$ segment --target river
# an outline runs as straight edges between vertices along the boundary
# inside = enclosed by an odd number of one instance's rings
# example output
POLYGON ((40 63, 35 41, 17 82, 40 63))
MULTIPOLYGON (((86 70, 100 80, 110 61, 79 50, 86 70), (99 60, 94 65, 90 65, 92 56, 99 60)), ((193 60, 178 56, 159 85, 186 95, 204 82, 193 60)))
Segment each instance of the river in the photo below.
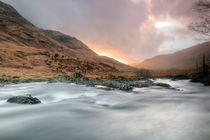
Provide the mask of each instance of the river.
POLYGON ((10 84, 0 88, 0 140, 210 140, 210 88, 196 83, 191 83, 187 80, 177 81, 172 81, 168 79, 159 79, 154 82, 163 82, 169 84, 177 90, 157 87, 141 88, 136 88, 130 92, 126 92, 118 90, 106 90, 99 88, 87 87, 82 85, 78 85, 66 83, 49 83, 45 82, 35 83, 10 84), (9 97, 30 94, 35 97, 39 98, 43 104, 35 105, 22 105, 7 103, 6 101, 9 97))

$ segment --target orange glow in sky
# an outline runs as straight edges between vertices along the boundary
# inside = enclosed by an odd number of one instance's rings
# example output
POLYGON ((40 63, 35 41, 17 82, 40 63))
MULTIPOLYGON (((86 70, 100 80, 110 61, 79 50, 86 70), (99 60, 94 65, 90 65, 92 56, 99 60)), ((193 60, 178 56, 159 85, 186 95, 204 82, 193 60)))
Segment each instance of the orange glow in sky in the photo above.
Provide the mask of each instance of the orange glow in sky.
POLYGON ((122 63, 127 64, 129 63, 125 61, 111 56, 110 55, 103 52, 98 52, 96 53, 100 56, 104 56, 112 58, 122 63))

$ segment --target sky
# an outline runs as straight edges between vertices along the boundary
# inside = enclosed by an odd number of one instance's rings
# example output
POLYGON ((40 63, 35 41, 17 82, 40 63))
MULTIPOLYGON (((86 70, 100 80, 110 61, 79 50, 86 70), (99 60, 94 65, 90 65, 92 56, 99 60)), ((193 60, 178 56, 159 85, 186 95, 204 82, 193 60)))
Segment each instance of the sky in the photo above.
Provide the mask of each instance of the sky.
POLYGON ((110 56, 122 62, 130 64, 135 63, 160 54, 167 54, 195 45, 201 41, 197 39, 199 35, 189 30, 187 27, 190 23, 196 19, 196 15, 192 8, 193 3, 197 0, 1 0, 12 5, 18 12, 35 25, 41 28, 56 30, 75 37, 87 44, 89 47, 100 55, 110 56))

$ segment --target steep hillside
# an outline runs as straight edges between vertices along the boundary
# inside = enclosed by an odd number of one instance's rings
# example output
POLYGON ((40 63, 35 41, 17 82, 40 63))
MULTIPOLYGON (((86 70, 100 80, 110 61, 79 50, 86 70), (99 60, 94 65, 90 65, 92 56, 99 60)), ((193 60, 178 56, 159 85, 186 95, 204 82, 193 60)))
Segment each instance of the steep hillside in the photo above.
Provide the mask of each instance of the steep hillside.
POLYGON ((76 38, 65 35, 59 32, 43 30, 38 28, 32 24, 19 14, 17 12, 13 7, 0 1, 0 70, 0 75, 8 75, 29 76, 49 76, 63 74, 70 74, 74 72, 79 72, 83 73, 87 75, 95 75, 102 76, 107 75, 110 73, 117 73, 119 72, 118 68, 122 68, 121 71, 125 68, 130 68, 130 67, 110 58, 104 58, 97 55, 97 54, 76 38), (107 62, 105 61, 110 60, 107 62))
POLYGON ((210 42, 204 42, 206 43, 199 44, 194 46, 177 52, 172 54, 164 55, 160 55, 146 60, 138 65, 136 67, 149 69, 156 70, 169 70, 173 69, 182 70, 191 69, 195 69, 196 65, 196 63, 200 63, 202 60, 202 56, 205 54, 208 58, 210 54, 210 42))
POLYGON ((86 60, 95 61, 93 62, 103 63, 114 67, 120 70, 124 71, 135 70, 135 68, 131 67, 113 59, 108 57, 102 56, 100 56, 90 49, 82 42, 74 37, 72 37, 70 36, 57 31, 49 30, 41 30, 44 32, 49 36, 61 44, 68 47, 70 51, 69 54, 70 55, 74 57, 86 60))
POLYGON ((0 41, 9 42, 22 46, 27 46, 36 48, 41 49, 47 49, 50 51, 61 51, 65 48, 64 47, 56 42, 56 41, 49 37, 43 32, 36 27, 25 19, 19 14, 17 12, 14 8, 2 2, 0 2, 0 41))
POLYGON ((67 47, 70 51, 71 52, 67 55, 71 55, 73 57, 79 58, 87 60, 94 60, 95 57, 99 57, 98 56, 95 52, 88 48, 88 46, 87 46, 79 40, 75 38, 62 33, 57 31, 47 30, 41 30, 44 32, 50 37, 52 38, 61 44, 67 47))

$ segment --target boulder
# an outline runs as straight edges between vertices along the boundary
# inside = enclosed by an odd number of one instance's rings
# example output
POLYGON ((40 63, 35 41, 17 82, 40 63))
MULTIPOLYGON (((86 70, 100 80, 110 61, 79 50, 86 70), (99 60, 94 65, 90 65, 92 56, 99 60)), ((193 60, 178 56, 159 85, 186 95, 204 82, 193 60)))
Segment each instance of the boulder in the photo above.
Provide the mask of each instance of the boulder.
POLYGON ((185 75, 177 75, 173 77, 172 80, 188 80, 189 78, 189 76, 185 75))
POLYGON ((37 98, 33 97, 30 95, 27 96, 18 96, 12 97, 7 100, 7 102, 11 103, 24 104, 38 104, 42 102, 37 98))
POLYGON ((168 84, 164 83, 155 83, 154 86, 165 87, 165 88, 169 88, 172 87, 168 84))
POLYGON ((122 83, 114 81, 107 81, 103 83, 102 82, 102 86, 106 86, 107 87, 121 90, 128 91, 133 89, 133 87, 128 83, 122 83))
POLYGON ((138 81, 130 82, 130 85, 133 87, 140 88, 153 86, 154 84, 154 82, 150 80, 146 80, 142 81, 138 81))
POLYGON ((168 84, 164 83, 154 83, 154 82, 150 80, 146 80, 144 81, 140 81, 130 82, 130 86, 138 88, 149 87, 154 86, 158 86, 168 88, 172 87, 168 84))
POLYGON ((193 76, 190 82, 198 82, 202 83, 207 86, 209 86, 210 84, 210 73, 209 75, 205 75, 202 73, 197 73, 197 74, 193 76))
POLYGON ((133 87, 128 84, 121 83, 119 87, 120 90, 129 91, 133 89, 133 87))

